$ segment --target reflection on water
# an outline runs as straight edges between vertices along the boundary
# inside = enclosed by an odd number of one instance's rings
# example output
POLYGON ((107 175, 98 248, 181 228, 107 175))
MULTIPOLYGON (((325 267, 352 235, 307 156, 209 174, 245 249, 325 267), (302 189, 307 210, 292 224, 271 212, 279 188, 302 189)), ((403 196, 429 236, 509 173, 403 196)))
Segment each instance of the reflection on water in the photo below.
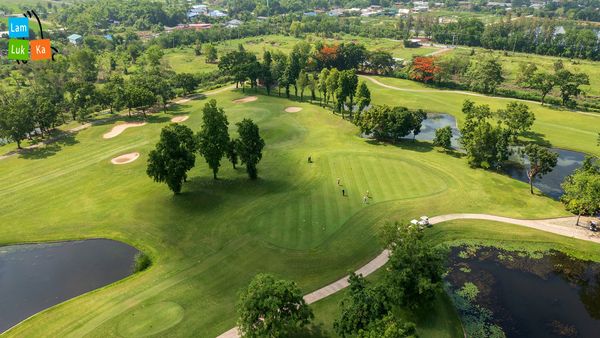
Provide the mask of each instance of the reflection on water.
MULTIPOLYGON (((446 279, 467 330, 485 332, 494 332, 493 327, 498 327, 509 337, 597 337, 600 330, 600 264, 573 259, 559 252, 552 252, 541 257, 533 258, 527 255, 490 248, 469 249, 462 247, 452 249, 450 257, 450 271, 446 279)), ((475 336, 475 332, 468 332, 471 336, 475 336)))
MULTIPOLYGON (((458 148, 459 144, 458 140, 460 135, 457 125, 456 120, 452 115, 447 114, 427 113, 427 119, 423 121, 420 133, 416 137, 417 140, 424 141, 433 141, 435 137, 435 130, 449 126, 452 128, 453 136, 452 141, 452 145, 454 148, 458 148)), ((413 138, 412 134, 406 137, 409 138, 413 138)))
POLYGON ((38 312, 66 300, 122 279, 133 272, 133 262, 138 250, 121 242, 102 239, 78 241, 43 244, 31 244, 0 247, 0 333, 15 325, 21 321, 38 312))
MULTIPOLYGON (((585 158, 585 154, 578 152, 560 149, 551 149, 559 154, 557 165, 552 172, 534 181, 534 186, 536 187, 545 194, 555 199, 559 199, 564 192, 561 185, 565 178, 573 173, 573 171, 581 167, 585 158)), ((528 183, 527 173, 527 169, 529 166, 529 161, 525 158, 523 161, 523 166, 512 164, 505 167, 505 171, 512 177, 524 182, 528 183)))

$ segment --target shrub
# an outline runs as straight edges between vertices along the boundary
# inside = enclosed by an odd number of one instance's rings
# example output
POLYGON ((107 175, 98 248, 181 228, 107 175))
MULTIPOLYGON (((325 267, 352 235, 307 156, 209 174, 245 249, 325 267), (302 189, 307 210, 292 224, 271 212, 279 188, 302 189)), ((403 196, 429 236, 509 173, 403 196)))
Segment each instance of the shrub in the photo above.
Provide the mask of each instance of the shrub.
POLYGON ((150 258, 147 254, 140 252, 135 256, 134 265, 134 273, 140 272, 145 270, 149 267, 151 266, 152 262, 150 258))

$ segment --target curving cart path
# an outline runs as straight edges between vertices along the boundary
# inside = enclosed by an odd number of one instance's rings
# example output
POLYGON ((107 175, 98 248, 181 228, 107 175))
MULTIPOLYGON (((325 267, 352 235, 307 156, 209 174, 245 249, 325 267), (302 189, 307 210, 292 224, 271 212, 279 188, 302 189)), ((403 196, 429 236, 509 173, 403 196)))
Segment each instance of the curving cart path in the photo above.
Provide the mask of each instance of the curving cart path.
MULTIPOLYGON (((533 220, 524 220, 498 216, 483 214, 448 214, 430 218, 430 224, 436 224, 448 221, 469 219, 476 220, 483 220, 514 224, 577 239, 594 242, 600 244, 600 235, 594 234, 584 228, 564 225, 575 223, 577 217, 568 217, 551 219, 533 220)), ((304 300, 309 304, 316 302, 329 296, 349 286, 348 279, 348 275, 338 280, 304 296, 304 300)), ((389 258, 389 251, 385 250, 368 263, 357 270, 355 273, 367 276, 374 272, 386 264, 389 258)), ((236 338, 240 337, 236 326, 216 338, 236 338)))

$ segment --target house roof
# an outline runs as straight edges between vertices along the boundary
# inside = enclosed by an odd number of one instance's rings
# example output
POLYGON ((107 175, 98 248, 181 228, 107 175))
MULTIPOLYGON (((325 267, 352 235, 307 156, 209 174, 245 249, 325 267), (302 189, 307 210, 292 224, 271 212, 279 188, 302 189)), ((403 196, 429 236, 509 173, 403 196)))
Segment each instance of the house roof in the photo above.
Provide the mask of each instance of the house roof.
POLYGON ((78 34, 72 34, 68 36, 67 39, 71 40, 75 40, 83 38, 82 37, 82 36, 78 34))

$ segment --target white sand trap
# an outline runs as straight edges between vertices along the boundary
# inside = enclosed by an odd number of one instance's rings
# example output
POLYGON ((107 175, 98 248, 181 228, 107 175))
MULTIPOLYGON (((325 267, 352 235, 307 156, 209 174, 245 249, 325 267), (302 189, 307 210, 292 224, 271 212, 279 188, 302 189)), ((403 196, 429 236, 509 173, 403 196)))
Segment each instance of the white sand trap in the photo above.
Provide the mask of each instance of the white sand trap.
POLYGON ((253 102, 259 99, 255 96, 250 96, 240 99, 232 101, 235 103, 246 103, 253 102))
POLYGON ((285 112, 292 113, 296 113, 302 111, 302 108, 298 107, 287 107, 285 110, 285 112))
POLYGON ((102 138, 107 139, 113 138, 119 135, 128 128, 139 127, 146 125, 146 121, 141 123, 127 123, 116 125, 115 128, 114 126, 110 132, 104 134, 102 138))
POLYGON ((140 153, 139 152, 135 152, 133 153, 126 154, 113 158, 111 161, 112 164, 118 165, 127 164, 135 161, 140 157, 140 153))
POLYGON ((185 121, 189 119, 189 116, 176 116, 178 117, 173 117, 171 120, 171 122, 176 123, 180 123, 185 121))

